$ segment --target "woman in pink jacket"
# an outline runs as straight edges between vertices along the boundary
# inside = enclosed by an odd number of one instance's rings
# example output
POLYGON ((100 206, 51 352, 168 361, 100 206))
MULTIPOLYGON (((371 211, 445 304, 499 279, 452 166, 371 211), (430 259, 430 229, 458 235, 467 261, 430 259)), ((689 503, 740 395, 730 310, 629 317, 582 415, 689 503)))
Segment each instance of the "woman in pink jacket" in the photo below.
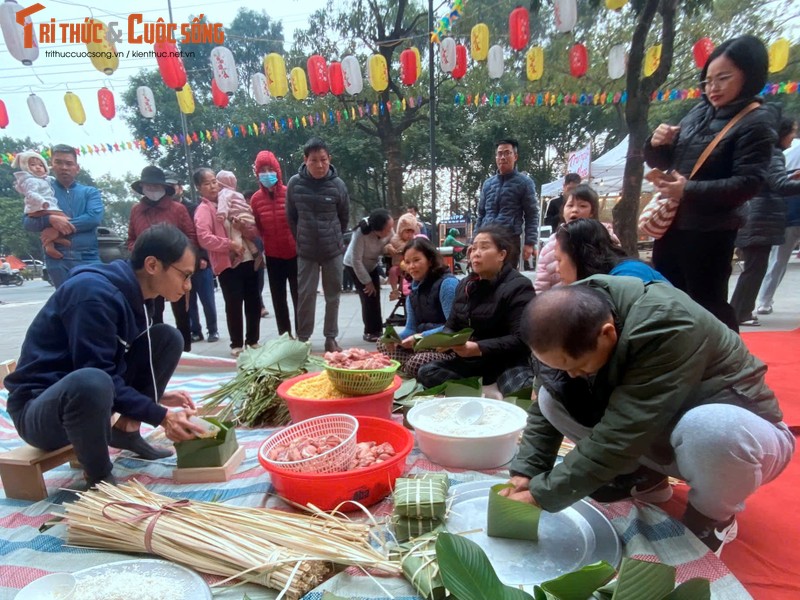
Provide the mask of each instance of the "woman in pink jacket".
POLYGON ((236 218, 223 222, 217 219, 217 206, 220 187, 213 170, 203 167, 194 171, 193 178, 196 187, 201 196, 201 203, 196 209, 194 217, 199 245, 207 251, 213 272, 218 278, 223 295, 232 356, 236 357, 241 353, 245 344, 250 347, 258 347, 261 309, 257 272, 253 254, 240 242, 232 240, 229 228, 236 228, 248 239, 254 239, 259 235, 256 228, 236 218), (242 310, 244 306, 244 324, 242 310))

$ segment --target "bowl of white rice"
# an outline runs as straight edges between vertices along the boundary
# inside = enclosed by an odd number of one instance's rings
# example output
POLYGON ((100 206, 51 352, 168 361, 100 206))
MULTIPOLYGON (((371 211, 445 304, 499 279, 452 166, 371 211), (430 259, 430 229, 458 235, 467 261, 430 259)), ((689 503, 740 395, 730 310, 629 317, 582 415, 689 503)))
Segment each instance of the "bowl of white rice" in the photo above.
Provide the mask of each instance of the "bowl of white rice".
POLYGON ((506 464, 514 457, 520 432, 524 429, 527 418, 526 411, 508 402, 484 398, 450 397, 423 402, 414 406, 407 415, 408 423, 414 428, 420 449, 433 462, 441 466, 475 470, 495 468, 506 464), (478 420, 470 424, 460 423, 455 414, 466 402, 481 402, 483 413, 478 420))

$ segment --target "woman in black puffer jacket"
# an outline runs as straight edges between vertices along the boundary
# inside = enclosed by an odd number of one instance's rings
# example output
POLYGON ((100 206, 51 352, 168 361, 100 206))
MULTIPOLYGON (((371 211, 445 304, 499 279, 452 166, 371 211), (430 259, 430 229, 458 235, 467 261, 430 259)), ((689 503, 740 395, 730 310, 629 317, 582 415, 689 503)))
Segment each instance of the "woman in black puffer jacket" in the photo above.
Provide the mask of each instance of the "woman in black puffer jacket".
MULTIPOLYGON (((759 289, 767 270, 772 245, 780 245, 784 243, 787 223, 787 206, 786 197, 800 194, 800 179, 790 179, 787 172, 784 151, 790 147, 797 130, 795 120, 788 118, 782 118, 778 127, 778 143, 773 149, 770 167, 766 182, 758 195, 746 203, 743 213, 746 222, 737 234, 736 245, 744 262, 744 269, 739 277, 731 299, 731 303, 740 325, 751 326, 760 325, 757 317, 753 314, 759 289)), ((778 108, 773 105, 768 107, 778 112, 778 108)))
POLYGON ((453 358, 429 363, 420 368, 416 379, 427 388, 435 386, 450 380, 476 376, 482 377, 484 384, 496 384, 500 392, 505 396, 532 386, 533 376, 530 351, 523 339, 520 328, 522 315, 525 308, 535 294, 531 280, 514 269, 519 259, 518 244, 506 228, 496 225, 488 225, 478 230, 474 236, 470 259, 473 273, 461 281, 456 289, 454 302, 445 326, 444 332, 454 332, 471 327, 474 331, 470 340, 463 345, 450 349, 457 355, 453 358))
POLYGON ((645 159, 650 166, 673 171, 674 181, 661 180, 655 187, 665 196, 682 199, 675 219, 663 237, 655 242, 653 252, 654 267, 732 329, 738 332, 738 321, 727 299, 734 243, 741 220, 739 208, 759 191, 766 177, 776 136, 772 114, 762 106, 749 113, 727 133, 692 179, 688 180, 695 163, 717 134, 743 109, 753 102, 763 102, 758 96, 767 80, 768 55, 763 43, 753 36, 742 36, 724 42, 714 50, 701 73, 702 99, 677 126, 660 124, 644 147, 645 159))

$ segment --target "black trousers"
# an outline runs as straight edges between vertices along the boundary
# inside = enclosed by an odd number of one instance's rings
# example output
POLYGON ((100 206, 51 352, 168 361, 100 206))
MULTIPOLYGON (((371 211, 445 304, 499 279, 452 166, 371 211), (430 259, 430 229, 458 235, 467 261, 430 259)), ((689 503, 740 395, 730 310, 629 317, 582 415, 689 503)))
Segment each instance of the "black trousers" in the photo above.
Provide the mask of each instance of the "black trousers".
MULTIPOLYGON (((48 451, 72 443, 77 457, 90 481, 96 481, 108 475, 112 469, 108 448, 111 427, 110 423, 116 392, 111 375, 100 369, 89 367, 73 371, 26 403, 20 413, 11 415, 21 438, 32 446, 48 451)), ((181 358, 181 337, 173 326, 158 323, 150 328, 150 340, 144 332, 134 341, 125 356, 126 370, 124 376, 125 384, 137 390, 155 402, 160 399, 181 358), (151 370, 150 347, 152 347, 152 373, 151 370)))
POLYGON ((258 343, 260 335, 260 322, 261 304, 258 286, 258 273, 254 268, 253 260, 244 262, 233 268, 228 268, 218 275, 219 282, 225 303, 225 310, 231 348, 243 348, 245 343, 249 346, 258 343))
POLYGON ((738 332, 738 321, 732 307, 728 302, 728 284, 732 269, 733 250, 736 234, 735 230, 706 232, 678 230, 671 228, 662 238, 655 241, 653 251, 653 262, 655 269, 661 273, 676 287, 687 293, 692 299, 705 308, 734 331, 738 332))
POLYGON ((738 249, 744 261, 744 269, 739 277, 731 299, 731 304, 735 312, 738 323, 751 319, 752 317, 760 287, 767 270, 772 246, 765 245, 763 246, 749 246, 738 249))
POLYGON ((293 312, 296 322, 296 311, 298 300, 298 273, 297 258, 285 259, 266 256, 266 268, 270 292, 279 334, 292 333, 292 323, 289 310, 287 296, 287 283, 292 300, 293 312))
MULTIPOLYGON (((191 352, 191 338, 189 308, 189 298, 184 296, 176 302, 170 303, 175 320, 176 327, 183 337, 184 343, 184 352, 191 352)), ((165 299, 159 296, 152 300, 153 314, 153 324, 158 324, 163 323, 163 314, 165 307, 165 299)))
POLYGON ((378 266, 369 273, 372 282, 375 288, 375 294, 371 296, 367 295, 364 290, 364 286, 356 275, 353 267, 345 266, 344 271, 349 273, 353 281, 360 298, 362 309, 362 320, 364 324, 364 334, 370 334, 380 336, 383 330, 383 323, 381 311, 380 284, 378 266))

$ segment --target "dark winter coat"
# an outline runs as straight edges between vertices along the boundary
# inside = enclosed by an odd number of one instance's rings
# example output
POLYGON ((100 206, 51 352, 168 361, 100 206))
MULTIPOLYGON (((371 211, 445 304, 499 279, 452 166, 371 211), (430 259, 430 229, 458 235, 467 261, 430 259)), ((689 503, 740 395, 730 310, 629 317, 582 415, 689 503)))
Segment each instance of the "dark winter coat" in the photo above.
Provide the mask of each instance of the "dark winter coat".
POLYGON ((129 252, 133 249, 136 241, 141 234, 152 226, 159 223, 167 223, 173 225, 182 231, 194 246, 198 246, 198 241, 194 223, 188 209, 183 203, 176 201, 170 197, 163 197, 160 201, 153 202, 143 198, 132 208, 129 223, 127 245, 129 252))
POLYGON ((769 246, 782 244, 785 239, 784 233, 787 225, 787 202, 786 197, 800 194, 800 180, 789 178, 786 169, 785 156, 779 147, 774 147, 772 154, 772 158, 766 181, 758 195, 746 203, 742 210, 745 223, 739 231, 736 240, 736 247, 742 248, 752 246, 769 246))
POLYGON ((258 174, 266 165, 277 174, 278 182, 271 188, 267 188, 259 183, 259 190, 254 193, 251 199, 251 206, 259 233, 264 244, 265 256, 283 259, 291 259, 297 255, 295 239, 290 228, 286 213, 286 187, 282 180, 281 169, 277 159, 271 151, 260 151, 257 156, 255 162, 255 170, 258 174))
MULTIPOLYGON (((738 209, 759 191, 766 178, 773 148, 778 140, 774 127, 774 116, 768 109, 762 106, 745 116, 721 141, 693 178, 688 181, 672 227, 682 230, 705 231, 726 231, 738 229, 742 222, 738 209)), ((761 102, 761 98, 747 98, 716 109, 704 97, 680 122, 680 131, 674 144, 653 147, 648 139, 644 149, 645 159, 650 166, 665 170, 674 169, 688 179, 694 166, 706 147, 734 116, 753 101, 761 102)))
POLYGON ((523 218, 524 220, 524 245, 536 245, 538 238, 539 210, 539 204, 533 180, 515 169, 512 173, 505 175, 498 173, 485 181, 482 188, 478 208, 478 216, 475 229, 491 224, 501 225, 518 237, 523 233, 523 218))
POLYGON ((309 173, 304 163, 288 183, 286 193, 286 213, 291 231, 295 239, 298 256, 308 260, 324 262, 344 253, 343 232, 348 229, 350 200, 346 185, 338 176, 335 167, 331 166, 327 175, 320 179, 314 179, 309 173))
POLYGON ((462 280, 457 287, 453 306, 445 327, 446 332, 456 332, 467 327, 474 330, 471 340, 477 342, 484 362, 495 363, 499 370, 503 371, 503 366, 507 367, 528 363, 530 356, 530 351, 523 339, 521 329, 521 320, 525 308, 535 294, 531 281, 526 277, 507 264, 495 279, 491 280, 480 279, 474 274, 462 280))
POLYGON ((413 287, 408 300, 412 308, 416 323, 416 333, 421 333, 442 326, 446 320, 445 313, 440 300, 440 289, 445 279, 456 279, 451 273, 447 272, 434 276, 428 275, 418 286, 413 287))

